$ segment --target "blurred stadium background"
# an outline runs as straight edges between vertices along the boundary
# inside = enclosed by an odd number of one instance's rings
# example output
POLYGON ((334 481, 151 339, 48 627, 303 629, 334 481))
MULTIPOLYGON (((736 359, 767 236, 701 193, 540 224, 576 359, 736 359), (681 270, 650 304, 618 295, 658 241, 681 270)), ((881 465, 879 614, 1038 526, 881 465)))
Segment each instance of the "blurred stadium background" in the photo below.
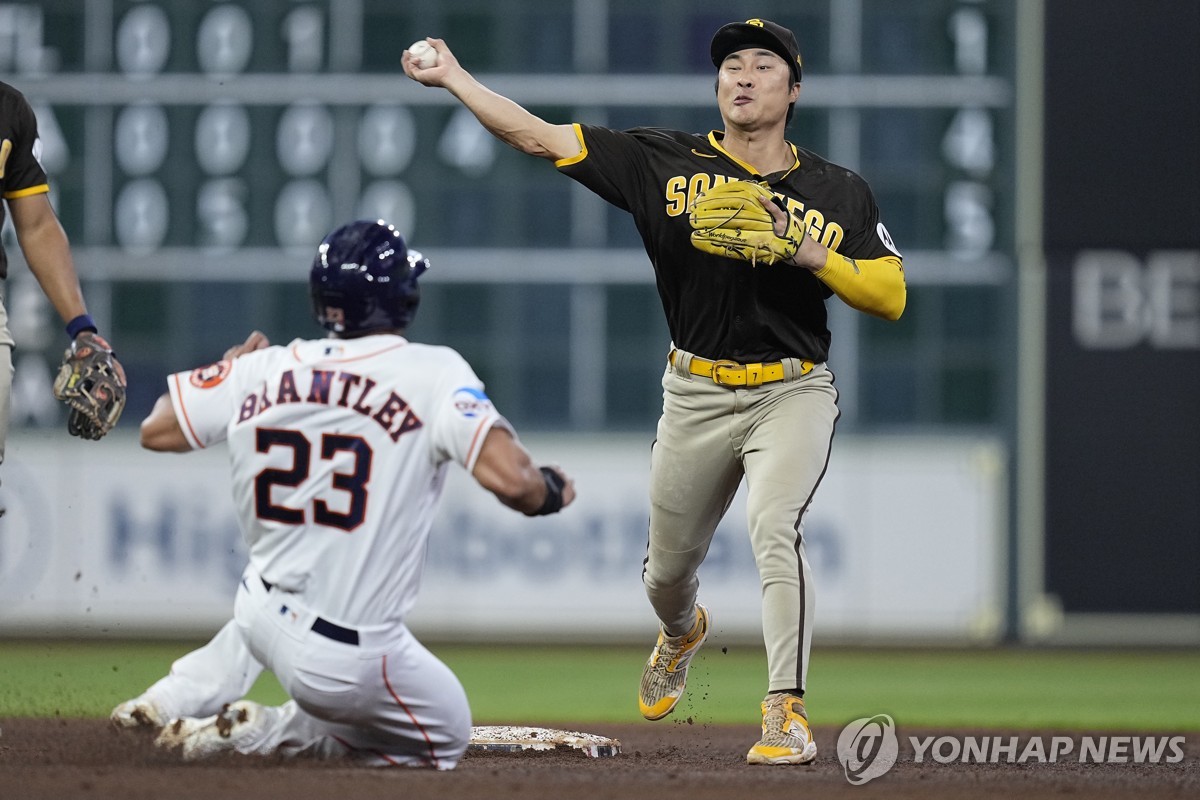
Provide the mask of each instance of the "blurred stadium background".
MULTIPOLYGON (((49 0, 0 4, 0 71, 36 105, 56 207, 71 238, 89 306, 130 372, 131 400, 116 434, 95 446, 69 438, 49 385, 66 341, 6 229, 12 267, 5 293, 17 347, 13 430, 0 491, 10 510, 0 523, 0 634, 107 638, 206 635, 227 618, 243 558, 221 452, 159 457, 136 448, 136 428, 172 372, 210 362, 256 326, 277 342, 314 334, 304 278, 314 243, 351 217, 388 218, 433 260, 412 339, 452 345, 468 358, 533 450, 576 473, 582 498, 571 514, 528 523, 455 477, 438 524, 415 628, 424 638, 469 641, 644 641, 655 625, 640 587, 649 460, 668 340, 649 266, 630 220, 550 167, 498 145, 444 92, 419 87, 399 73, 400 51, 425 34, 444 37, 466 68, 549 120, 708 131, 721 125, 712 98, 708 40, 721 23, 759 15, 793 27, 800 39, 807 79, 788 137, 860 172, 871 184, 906 263, 910 305, 899 323, 880 323, 832 301, 833 355, 843 411, 829 474, 813 507, 808 533, 820 595, 818 643, 1200 645, 1200 106, 1200 11, 1195 4, 1147 0, 1129 26, 1127 4, 1109 0, 763 0, 754 4, 624 0, 535 0, 160 2, 49 0)), ((758 587, 738 500, 700 576, 721 634, 733 642, 758 638, 758 587)))

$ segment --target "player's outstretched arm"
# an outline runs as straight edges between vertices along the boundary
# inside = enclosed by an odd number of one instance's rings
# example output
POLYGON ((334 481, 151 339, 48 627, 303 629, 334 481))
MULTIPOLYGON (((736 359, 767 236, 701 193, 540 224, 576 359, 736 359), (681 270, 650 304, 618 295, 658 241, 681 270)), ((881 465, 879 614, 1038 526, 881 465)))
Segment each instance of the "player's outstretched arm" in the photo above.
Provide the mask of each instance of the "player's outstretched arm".
MULTIPOLYGON (((143 421, 140 428, 140 443, 146 449, 162 452, 188 452, 193 449, 183 430, 168 393, 160 396, 151 412, 143 421)), ((225 351, 222 359, 231 361, 241 356, 270 346, 268 338, 261 331, 253 330, 243 342, 232 346, 225 351)))
POLYGON ((494 426, 489 432, 472 473, 477 482, 497 496, 502 503, 529 516, 534 516, 555 513, 570 504, 575 498, 574 482, 556 466, 536 467, 525 448, 505 429, 494 426))
POLYGON ((53 387, 54 396, 69 406, 68 429, 71 434, 90 440, 98 440, 112 430, 120 418, 126 402, 126 378, 123 368, 106 340, 100 337, 87 311, 66 235, 45 192, 8 200, 19 244, 31 270, 46 296, 67 326, 67 331, 73 340, 66 353, 53 387))
POLYGON ((42 193, 9 200, 8 202, 19 244, 31 270, 45 294, 64 321, 69 322, 79 316, 87 313, 67 237, 49 201, 47 194, 42 193))
POLYGON ((187 452, 192 449, 184 434, 174 410, 169 394, 164 393, 160 396, 151 412, 141 423, 140 434, 141 445, 146 449, 162 452, 187 452))
POLYGON ((407 49, 402 56, 402 63, 405 74, 424 85, 446 88, 474 114, 488 131, 505 143, 524 153, 555 161, 575 156, 581 152, 581 145, 571 125, 554 125, 533 114, 515 102, 487 88, 462 67, 443 40, 434 38, 425 39, 437 52, 437 61, 432 67, 422 68, 407 49))

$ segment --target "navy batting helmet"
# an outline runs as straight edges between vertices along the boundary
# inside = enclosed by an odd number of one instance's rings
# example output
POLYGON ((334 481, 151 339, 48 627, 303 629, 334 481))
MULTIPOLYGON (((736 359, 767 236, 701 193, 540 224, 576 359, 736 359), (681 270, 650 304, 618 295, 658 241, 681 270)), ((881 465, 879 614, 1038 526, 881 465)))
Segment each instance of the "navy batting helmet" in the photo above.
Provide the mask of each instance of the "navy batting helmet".
POLYGON ((382 221, 361 221, 350 222, 330 233, 320 244, 310 272, 310 288, 314 314, 319 324, 333 333, 352 335, 395 329, 403 330, 411 323, 419 303, 420 293, 416 278, 429 268, 429 261, 418 252, 409 249, 400 233, 392 226, 382 221))

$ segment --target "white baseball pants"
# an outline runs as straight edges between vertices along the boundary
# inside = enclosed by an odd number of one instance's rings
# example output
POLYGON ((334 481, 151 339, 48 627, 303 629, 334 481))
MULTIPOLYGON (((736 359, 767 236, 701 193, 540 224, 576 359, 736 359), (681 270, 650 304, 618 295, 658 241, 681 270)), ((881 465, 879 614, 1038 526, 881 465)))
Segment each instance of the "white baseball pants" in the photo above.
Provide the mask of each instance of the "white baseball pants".
POLYGON ((345 636, 348 629, 317 623, 319 616, 303 607, 294 596, 265 586, 255 570, 246 568, 235 602, 235 619, 224 626, 209 643, 175 661, 169 674, 142 693, 168 718, 209 716, 220 711, 223 705, 243 698, 265 667, 274 673, 292 700, 268 714, 271 723, 261 739, 239 749, 260 754, 311 755, 327 758, 347 758, 367 766, 420 766, 451 770, 470 744, 471 720, 466 693, 452 671, 431 653, 404 627, 353 631, 357 644, 336 640, 319 631, 345 636))
POLYGON ((292 699, 255 750, 259 752, 310 753, 325 757, 347 757, 370 766, 423 766, 446 770, 454 768, 469 744, 472 724, 466 694, 455 674, 429 651, 402 625, 388 629, 356 629, 357 645, 337 640, 317 631, 330 629, 315 612, 304 608, 295 595, 265 587, 255 571, 248 569, 237 593, 234 618, 254 658, 271 670, 292 699))

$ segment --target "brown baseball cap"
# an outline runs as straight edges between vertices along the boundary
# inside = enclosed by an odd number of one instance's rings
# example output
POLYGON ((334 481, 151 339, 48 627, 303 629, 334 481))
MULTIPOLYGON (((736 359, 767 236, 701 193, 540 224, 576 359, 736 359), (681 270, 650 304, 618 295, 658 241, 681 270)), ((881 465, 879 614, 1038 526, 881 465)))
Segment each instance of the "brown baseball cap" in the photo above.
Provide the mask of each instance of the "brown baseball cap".
POLYGON ((802 63, 796 38, 792 31, 771 21, 756 18, 741 22, 729 23, 718 29, 711 42, 710 51, 714 66, 719 67, 727 56, 740 50, 753 47, 761 47, 777 54, 787 62, 791 70, 793 82, 800 82, 802 78, 802 63))

